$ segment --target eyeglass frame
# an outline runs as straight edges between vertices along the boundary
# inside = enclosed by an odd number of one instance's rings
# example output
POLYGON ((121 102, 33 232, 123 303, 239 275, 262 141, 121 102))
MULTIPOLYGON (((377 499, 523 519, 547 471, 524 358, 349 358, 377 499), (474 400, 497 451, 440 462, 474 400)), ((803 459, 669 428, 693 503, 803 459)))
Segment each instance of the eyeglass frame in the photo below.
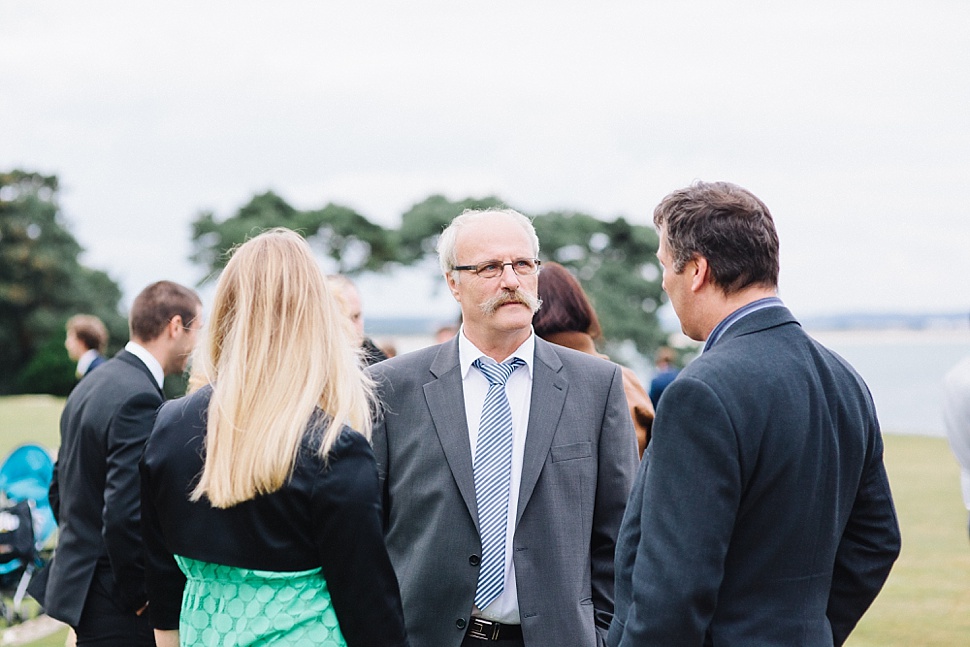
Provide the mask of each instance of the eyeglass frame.
POLYGON ((473 272, 476 276, 480 276, 485 279, 494 279, 504 274, 504 268, 507 266, 511 267, 513 272, 517 276, 535 276, 541 271, 541 260, 537 258, 519 258, 512 261, 501 263, 496 260, 486 261, 473 265, 453 266, 452 271, 468 271, 473 272), (515 264, 523 261, 531 261, 534 265, 535 271, 523 274, 516 270, 515 264), (500 265, 499 269, 496 274, 489 276, 482 276, 481 273, 485 267, 490 265, 500 265))

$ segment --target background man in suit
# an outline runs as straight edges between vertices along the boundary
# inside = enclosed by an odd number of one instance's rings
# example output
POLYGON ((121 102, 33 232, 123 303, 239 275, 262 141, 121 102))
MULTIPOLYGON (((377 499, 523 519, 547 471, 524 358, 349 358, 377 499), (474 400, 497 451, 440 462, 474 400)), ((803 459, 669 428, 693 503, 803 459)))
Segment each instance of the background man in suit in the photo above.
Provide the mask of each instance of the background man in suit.
POLYGON ((400 584, 409 639, 413 647, 449 647, 481 645, 496 639, 503 645, 550 646, 602 644, 613 611, 613 560, 616 535, 637 462, 636 440, 625 401, 621 368, 610 362, 545 342, 534 335, 530 322, 537 307, 538 241, 530 220, 510 209, 462 213, 443 233, 438 245, 441 268, 464 317, 460 333, 447 342, 376 364, 370 370, 377 383, 384 413, 374 431, 374 446, 383 487, 387 544, 400 584))
POLYGON ((777 297, 778 239, 768 208, 750 192, 728 183, 698 183, 667 196, 655 210, 654 222, 661 236, 658 256, 663 267, 663 285, 688 337, 706 343, 703 353, 666 388, 625 516, 617 550, 616 614, 609 635, 610 646, 840 646, 883 585, 900 548, 900 535, 883 462, 883 448, 874 406, 866 385, 848 364, 810 338, 777 297))
POLYGON ((129 317, 130 340, 124 349, 80 382, 68 398, 61 419, 61 442, 50 495, 52 507, 59 523, 58 547, 50 564, 44 605, 49 615, 75 627, 78 645, 123 646, 154 645, 153 631, 144 612, 146 601, 140 525, 140 487, 138 463, 161 402, 164 376, 183 372, 202 323, 202 303, 194 291, 167 280, 147 286, 135 299, 129 317))
POLYGON ((65 341, 65 347, 71 360, 77 361, 77 378, 83 377, 106 361, 103 355, 106 349, 108 340, 108 332, 103 322, 94 315, 79 314, 70 318, 66 325, 67 334, 65 341))

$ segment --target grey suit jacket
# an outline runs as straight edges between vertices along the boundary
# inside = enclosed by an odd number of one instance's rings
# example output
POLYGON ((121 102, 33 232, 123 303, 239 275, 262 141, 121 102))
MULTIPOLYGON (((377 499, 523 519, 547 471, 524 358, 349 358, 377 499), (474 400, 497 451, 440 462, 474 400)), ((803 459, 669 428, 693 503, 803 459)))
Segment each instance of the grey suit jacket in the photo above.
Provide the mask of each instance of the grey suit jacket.
POLYGON ((142 360, 122 349, 116 356, 85 376, 70 394, 60 420, 61 442, 50 493, 52 507, 59 524, 58 544, 49 569, 45 605, 49 615, 75 627, 79 621, 93 578, 100 577, 106 590, 112 591, 119 607, 134 613, 146 603, 143 554, 140 523, 140 482, 138 463, 164 395, 142 360))
POLYGON ((621 529, 616 558, 616 614, 609 636, 610 647, 778 646, 823 647, 840 646, 881 588, 900 549, 900 535, 883 460, 883 446, 874 406, 865 383, 845 361, 810 338, 785 307, 773 307, 751 313, 730 326, 717 343, 681 372, 660 397, 651 443, 645 454, 621 529))
MULTIPOLYGON (((517 591, 524 639, 529 647, 602 644, 613 613, 613 560, 617 533, 637 463, 636 438, 626 404, 620 368, 615 364, 537 339, 530 410, 513 547, 517 591)), ((469 438, 464 406, 457 337, 449 342, 385 361, 369 368, 378 385, 383 412, 375 428, 373 441, 383 490, 386 542, 400 584, 408 635, 413 647, 455 647, 461 642, 473 605, 481 552, 469 438)))

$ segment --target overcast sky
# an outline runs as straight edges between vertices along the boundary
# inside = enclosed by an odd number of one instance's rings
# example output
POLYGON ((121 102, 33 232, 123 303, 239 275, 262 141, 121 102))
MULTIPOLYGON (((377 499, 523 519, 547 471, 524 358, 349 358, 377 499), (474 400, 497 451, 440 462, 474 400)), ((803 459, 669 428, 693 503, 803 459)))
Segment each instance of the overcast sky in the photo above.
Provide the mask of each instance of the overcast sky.
MULTIPOLYGON (((60 177, 62 210, 90 265, 105 270, 123 286, 128 301, 147 283, 165 277, 193 285, 203 273, 188 262, 190 222, 204 209, 226 218, 257 193, 271 188, 300 209, 342 203, 385 225, 397 225, 401 213, 434 192, 456 199, 493 194, 526 212, 571 209, 649 224, 653 207, 668 193, 697 179, 734 181, 765 200, 775 217, 782 244, 781 295, 796 314, 897 311, 964 312, 970 310, 970 3, 962 1, 803 2, 424 2, 49 2, 0 0, 0 169, 22 168, 60 177)), ((411 279, 396 283, 366 281, 365 309, 372 314, 428 312, 427 287, 411 279)))

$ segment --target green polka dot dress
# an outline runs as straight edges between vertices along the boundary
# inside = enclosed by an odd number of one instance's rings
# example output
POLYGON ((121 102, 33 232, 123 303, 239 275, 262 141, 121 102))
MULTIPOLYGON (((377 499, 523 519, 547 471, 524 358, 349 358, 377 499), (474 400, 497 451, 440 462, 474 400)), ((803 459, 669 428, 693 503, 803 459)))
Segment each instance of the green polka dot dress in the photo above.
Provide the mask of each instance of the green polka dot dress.
POLYGON ((184 647, 238 647, 264 645, 287 647, 346 647, 331 601, 326 581, 319 568, 305 571, 285 573, 238 568, 203 562, 176 555, 176 560, 187 579, 183 594, 180 618, 180 645, 184 647))

